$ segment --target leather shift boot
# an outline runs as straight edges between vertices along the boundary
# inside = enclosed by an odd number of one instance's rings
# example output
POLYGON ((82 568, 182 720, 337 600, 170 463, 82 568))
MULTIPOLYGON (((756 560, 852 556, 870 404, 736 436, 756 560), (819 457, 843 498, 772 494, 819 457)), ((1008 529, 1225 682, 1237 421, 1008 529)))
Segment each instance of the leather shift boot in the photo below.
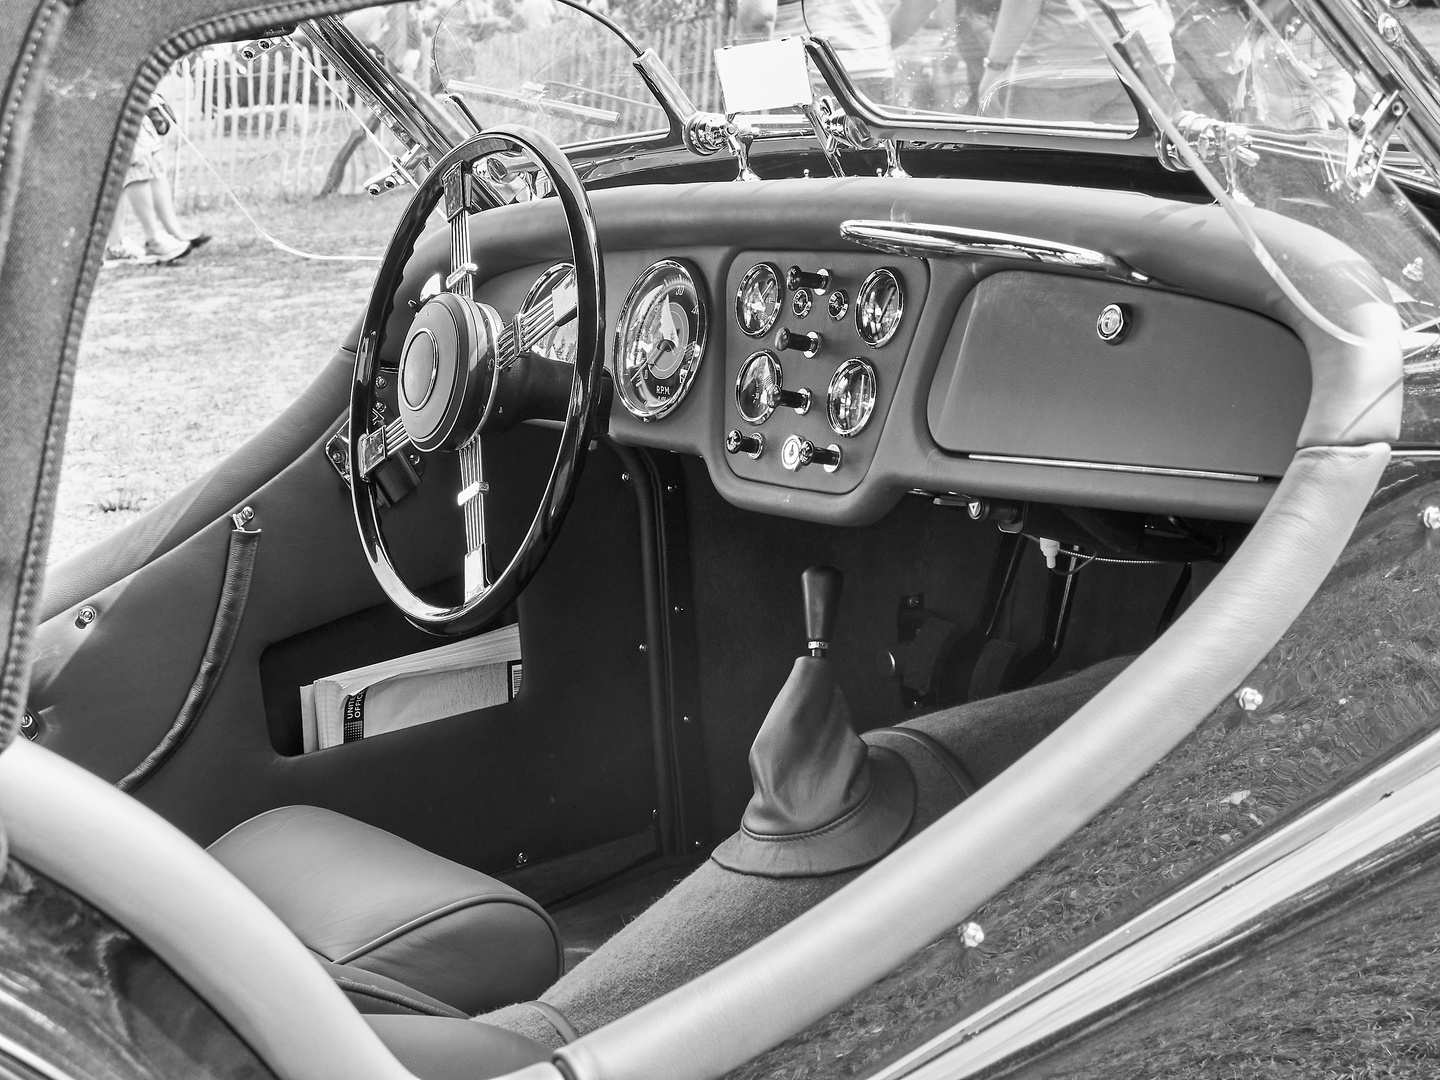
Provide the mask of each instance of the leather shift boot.
POLYGON ((749 759, 755 791, 743 817, 740 831, 719 846, 712 857, 721 865, 736 872, 774 877, 816 876, 844 871, 876 861, 896 845, 907 830, 914 813, 915 787, 909 768, 896 752, 867 744, 854 732, 845 696, 833 678, 830 660, 801 656, 771 708, 753 744, 749 759))

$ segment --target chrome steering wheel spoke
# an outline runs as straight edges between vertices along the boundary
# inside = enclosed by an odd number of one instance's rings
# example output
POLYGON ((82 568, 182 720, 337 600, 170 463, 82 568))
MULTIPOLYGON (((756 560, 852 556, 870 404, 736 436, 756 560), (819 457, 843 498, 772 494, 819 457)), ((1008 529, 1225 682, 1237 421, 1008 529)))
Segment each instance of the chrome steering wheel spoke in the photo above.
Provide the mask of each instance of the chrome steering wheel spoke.
POLYGON ((481 440, 478 434, 459 449, 462 488, 456 498, 463 512, 465 536, 464 579, 464 597, 467 602, 480 596, 493 585, 486 528, 485 499, 489 489, 484 473, 481 440))
POLYGON ((457 145, 422 181, 395 232, 381 266, 362 327, 351 396, 349 473, 357 525, 369 565, 386 594, 414 624, 438 634, 460 634, 492 622, 515 598, 540 565, 564 518, 594 429, 603 373, 604 282, 595 222, 581 183, 563 154, 543 133, 516 127, 485 132, 457 145), (499 151, 523 153, 548 175, 570 239, 572 279, 506 319, 477 297, 480 260, 472 249, 474 216, 508 201, 475 166, 499 151), (388 548, 382 516, 386 464, 401 456, 414 463, 441 450, 457 454, 461 481, 455 497, 464 519, 463 599, 447 607, 422 598, 404 582, 388 548), (494 564, 487 535, 486 498, 488 490, 481 439, 500 434, 529 418, 563 423, 551 475, 519 546, 503 565, 494 564), (441 291, 427 291, 405 329, 403 343, 385 343, 400 292, 426 226, 438 205, 449 225, 448 268, 441 291), (539 352, 556 328, 576 319, 577 341, 572 363, 548 359, 539 352), (398 418, 381 424, 376 418, 382 361, 392 379, 398 418))

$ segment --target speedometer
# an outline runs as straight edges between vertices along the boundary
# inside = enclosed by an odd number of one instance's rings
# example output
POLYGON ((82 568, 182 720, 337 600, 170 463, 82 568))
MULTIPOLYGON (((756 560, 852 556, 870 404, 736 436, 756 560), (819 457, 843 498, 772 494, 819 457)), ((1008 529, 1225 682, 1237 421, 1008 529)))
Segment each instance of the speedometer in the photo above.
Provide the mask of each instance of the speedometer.
POLYGON ((675 260, 663 260, 650 266, 637 280, 623 306, 616 334, 614 381, 620 399, 630 413, 645 422, 664 417, 682 401, 691 384, 703 356, 707 326, 706 312, 696 281, 687 266, 675 260))

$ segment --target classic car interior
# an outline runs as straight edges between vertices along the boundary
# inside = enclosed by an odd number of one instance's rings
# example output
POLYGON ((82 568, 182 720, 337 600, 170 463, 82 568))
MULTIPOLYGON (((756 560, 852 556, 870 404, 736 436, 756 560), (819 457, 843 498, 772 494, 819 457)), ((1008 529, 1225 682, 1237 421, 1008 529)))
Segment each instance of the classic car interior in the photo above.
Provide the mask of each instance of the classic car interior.
MULTIPOLYGON (((824 1014, 1013 878, 1122 790, 1239 685, 1327 573, 1386 461, 1400 416, 1398 321, 1370 265, 1324 231, 1256 210, 1252 227, 1292 271, 1334 266, 1327 309, 1352 339, 1317 329, 1258 262, 1223 208, 1155 173, 1152 191, 991 179, 858 177, 584 184, 543 135, 510 129, 461 141, 423 180, 381 266, 369 308, 301 399, 218 468, 101 545, 50 569, 37 605, 24 746, 0 759, 3 810, 20 857, 95 898, 128 874, 182 875, 186 920, 118 886, 106 909, 145 940, 275 1067, 302 1073, 322 1056, 366 1076, 387 1070, 334 986, 415 1076, 496 1075, 556 1058, 577 1076, 720 1075, 824 1014), (521 656, 501 703, 318 749, 308 743, 302 686, 518 622, 521 656), (497 206, 474 165, 505 143, 540 164, 558 197, 497 206), (267 1028, 287 1008, 322 1017, 301 1036, 267 1028), (77 784, 90 795, 57 811, 38 792, 77 784), (83 852, 102 888, 65 869, 83 852), (74 778, 68 761, 129 795, 74 778), (263 1006, 251 987, 286 987, 263 1006)), ((58 99, 39 113, 40 131, 73 123, 74 105, 58 99)), ((12 243, 13 273, 38 255, 12 243)))

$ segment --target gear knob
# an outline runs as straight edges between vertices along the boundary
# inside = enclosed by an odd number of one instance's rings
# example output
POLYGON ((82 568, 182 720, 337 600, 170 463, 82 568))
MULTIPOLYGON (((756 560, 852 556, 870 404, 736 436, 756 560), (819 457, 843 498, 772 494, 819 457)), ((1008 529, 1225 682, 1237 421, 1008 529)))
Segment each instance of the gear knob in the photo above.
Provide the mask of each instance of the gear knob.
POLYGON ((802 588, 804 597, 807 646, 812 656, 822 657, 826 655, 834 629, 843 582, 843 576, 839 570, 830 566, 815 566, 805 570, 802 575, 802 588))

